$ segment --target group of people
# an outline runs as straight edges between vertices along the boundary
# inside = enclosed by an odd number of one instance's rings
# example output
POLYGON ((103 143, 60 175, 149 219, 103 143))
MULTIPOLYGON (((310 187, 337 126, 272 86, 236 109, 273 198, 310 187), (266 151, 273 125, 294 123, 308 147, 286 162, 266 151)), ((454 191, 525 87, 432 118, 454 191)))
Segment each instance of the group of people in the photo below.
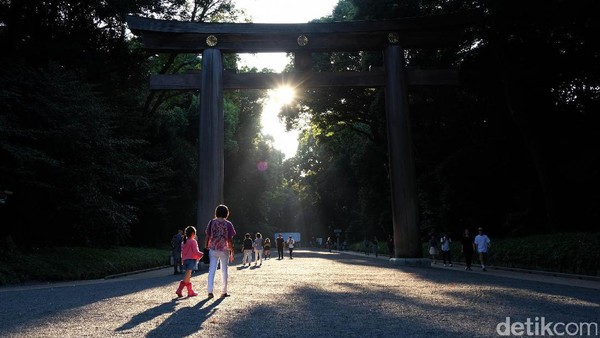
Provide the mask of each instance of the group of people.
MULTIPOLYGON (((242 248, 243 255, 242 258, 242 266, 246 265, 250 266, 253 261, 252 255, 254 252, 254 262, 255 266, 261 266, 263 260, 270 259, 271 257, 271 242, 269 238, 263 238, 260 233, 255 233, 255 239, 253 240, 250 233, 246 233, 242 248)), ((278 260, 283 259, 284 246, 287 246, 289 251, 289 258, 293 260, 293 251, 295 242, 291 235, 286 242, 280 233, 275 241, 278 254, 278 260)))
POLYGON ((184 273, 184 277, 179 283, 176 293, 178 297, 183 297, 183 291, 186 287, 188 297, 193 297, 198 295, 193 289, 191 278, 192 271, 197 269, 198 262, 203 258, 206 252, 208 252, 209 264, 209 269, 207 290, 208 298, 214 298, 214 281, 217 267, 220 266, 222 277, 222 283, 221 297, 228 297, 227 289, 228 271, 229 262, 233 262, 234 256, 233 238, 236 233, 235 229, 232 223, 226 219, 229 217, 229 209, 224 205, 218 205, 215 210, 215 217, 209 221, 206 227, 205 232, 206 239, 204 245, 205 250, 200 251, 197 239, 196 227, 190 226, 186 227, 185 230, 179 230, 177 234, 173 236, 171 243, 173 252, 172 253, 174 264, 174 274, 184 273))
MULTIPOLYGON (((217 267, 220 266, 222 277, 222 288, 220 297, 228 297, 227 289, 228 271, 228 264, 234 261, 234 250, 233 237, 237 234, 233 225, 228 219, 230 210, 224 205, 218 205, 215 210, 215 217, 208 222, 205 231, 204 251, 200 251, 197 239, 196 227, 190 226, 179 230, 171 240, 174 274, 184 273, 184 277, 179 283, 176 293, 178 297, 183 297, 183 290, 187 289, 188 298, 199 295, 193 289, 191 281, 192 270, 197 270, 199 260, 208 255, 209 269, 207 288, 208 298, 214 298, 214 281, 217 267)), ((242 249, 243 254, 242 265, 248 264, 249 267, 252 262, 252 252, 255 253, 255 266, 261 266, 263 259, 270 259, 271 242, 269 238, 263 238, 260 233, 256 233, 254 241, 249 233, 246 233, 242 249)), ((276 241, 279 260, 283 259, 284 245, 289 249, 289 258, 293 260, 293 253, 295 242, 291 235, 286 241, 280 233, 276 241)))
MULTIPOLYGON (((491 244, 489 237, 484 232, 484 228, 478 227, 478 235, 472 238, 468 229, 465 229, 461 238, 461 252, 465 259, 465 270, 470 271, 472 270, 472 259, 474 252, 477 252, 482 271, 486 271, 487 257, 491 244)), ((452 240, 450 234, 443 234, 438 241, 435 235, 432 235, 429 244, 429 253, 431 256, 433 264, 436 264, 436 260, 438 253, 438 243, 441 250, 442 258, 444 266, 452 266, 451 247, 452 240)))

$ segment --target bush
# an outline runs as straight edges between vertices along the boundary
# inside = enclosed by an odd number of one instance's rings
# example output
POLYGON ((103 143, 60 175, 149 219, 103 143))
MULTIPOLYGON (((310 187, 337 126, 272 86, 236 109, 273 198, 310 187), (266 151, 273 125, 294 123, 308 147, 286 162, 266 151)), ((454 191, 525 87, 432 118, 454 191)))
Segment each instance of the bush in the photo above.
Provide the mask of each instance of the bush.
POLYGON ((59 281, 93 279, 102 278, 109 275, 162 266, 168 264, 169 250, 161 249, 122 247, 116 247, 108 249, 69 247, 36 249, 24 252, 13 251, 12 253, 5 253, 0 256, 0 285, 20 283, 30 281, 59 281))

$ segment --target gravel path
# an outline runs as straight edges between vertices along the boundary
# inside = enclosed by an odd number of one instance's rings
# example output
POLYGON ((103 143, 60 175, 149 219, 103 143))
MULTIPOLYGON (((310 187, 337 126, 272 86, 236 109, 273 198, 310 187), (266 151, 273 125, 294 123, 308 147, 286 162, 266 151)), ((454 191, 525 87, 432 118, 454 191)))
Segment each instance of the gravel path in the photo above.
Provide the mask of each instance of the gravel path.
MULTIPOLYGON (((140 337, 429 337, 484 337, 497 336, 496 327, 510 316, 511 323, 541 320, 566 323, 600 322, 600 293, 597 289, 502 277, 494 274, 471 273, 454 269, 394 267, 387 261, 371 257, 296 249, 295 259, 270 259, 257 268, 239 268, 240 256, 236 257, 236 264, 230 267, 229 288, 230 298, 206 300, 206 271, 191 278, 199 297, 177 299, 174 293, 180 277, 171 275, 169 269, 115 279, 32 287, 0 289, 0 337, 104 337, 117 336, 140 337)), ((216 278, 215 295, 220 293, 220 272, 216 278)))

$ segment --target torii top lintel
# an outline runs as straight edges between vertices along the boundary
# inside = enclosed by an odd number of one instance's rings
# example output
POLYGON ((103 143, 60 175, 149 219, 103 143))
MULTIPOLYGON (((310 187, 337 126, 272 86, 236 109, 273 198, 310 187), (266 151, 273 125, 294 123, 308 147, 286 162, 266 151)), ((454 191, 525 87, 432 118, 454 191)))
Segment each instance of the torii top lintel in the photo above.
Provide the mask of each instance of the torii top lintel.
POLYGON ((208 23, 169 21, 130 16, 126 18, 129 27, 134 34, 141 35, 145 48, 154 52, 199 53, 208 48, 217 48, 224 52, 233 53, 288 52, 306 51, 311 52, 358 51, 381 50, 391 44, 397 44, 407 48, 438 47, 456 44, 462 36, 466 27, 479 20, 480 12, 473 10, 450 14, 422 17, 416 17, 385 21, 362 21, 319 23, 288 24, 244 23, 208 23))

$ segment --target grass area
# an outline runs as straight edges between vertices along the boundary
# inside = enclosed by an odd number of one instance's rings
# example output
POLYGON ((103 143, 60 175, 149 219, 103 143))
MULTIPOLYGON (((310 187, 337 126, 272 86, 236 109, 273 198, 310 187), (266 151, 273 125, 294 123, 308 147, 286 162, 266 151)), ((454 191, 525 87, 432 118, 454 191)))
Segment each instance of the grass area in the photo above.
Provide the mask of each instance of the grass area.
MULTIPOLYGON (((517 238, 511 238, 499 239, 491 238, 492 244, 489 255, 489 265, 501 267, 519 268, 564 273, 569 273, 596 276, 600 276, 600 233, 563 233, 561 234, 553 234, 539 235, 517 238)), ((461 252, 460 238, 454 238, 451 247, 453 262, 464 262, 461 252)), ((379 253, 383 255, 389 254, 386 243, 379 243, 379 253)), ((354 251, 364 251, 362 243, 354 243, 348 247, 354 251)), ((423 243, 423 257, 430 257, 427 243, 423 243)), ((472 263, 479 263, 476 254, 472 263)), ((440 260, 441 255, 437 255, 440 260)))
POLYGON ((107 249, 76 247, 59 247, 57 248, 45 248, 22 252, 16 250, 0 253, 0 285, 14 284, 31 281, 57 281, 78 280, 102 278, 110 275, 143 269, 168 265, 170 250, 162 249, 123 247, 116 247, 107 249))

